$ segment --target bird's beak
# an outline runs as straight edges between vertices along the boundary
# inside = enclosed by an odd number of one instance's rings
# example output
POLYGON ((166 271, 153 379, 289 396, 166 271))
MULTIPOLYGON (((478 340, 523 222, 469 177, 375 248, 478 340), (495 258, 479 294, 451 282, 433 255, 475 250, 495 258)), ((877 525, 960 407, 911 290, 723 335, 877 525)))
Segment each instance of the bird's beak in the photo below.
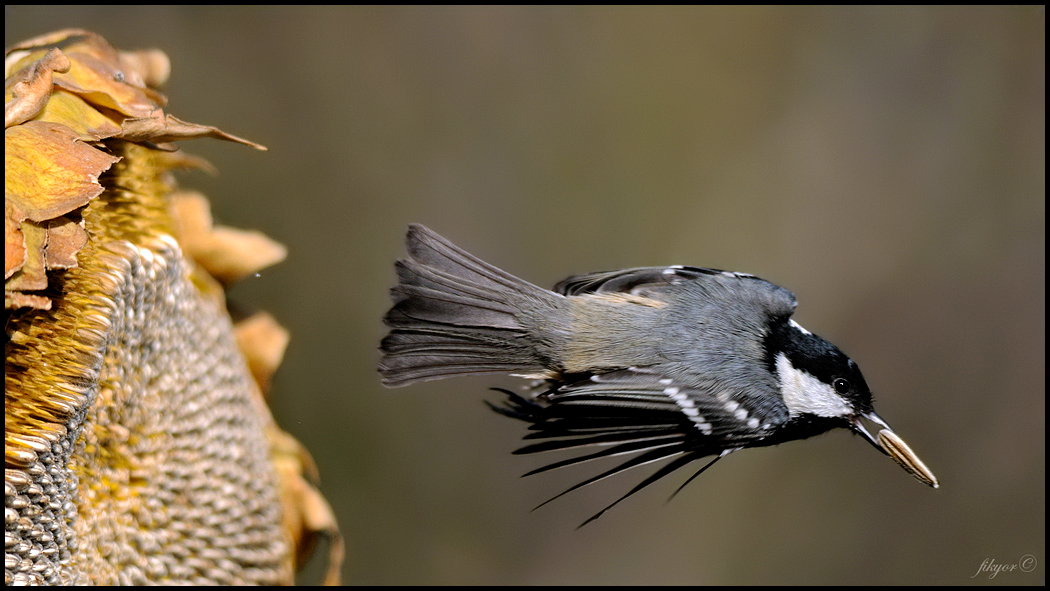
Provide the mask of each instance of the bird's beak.
POLYGON ((939 484, 935 476, 901 438, 897 436, 884 420, 873 411, 853 417, 850 420, 853 430, 866 438, 874 447, 892 458, 908 472, 922 482, 934 488, 938 488, 939 484), (880 427, 876 436, 872 436, 865 428, 861 422, 862 418, 872 422, 880 427))

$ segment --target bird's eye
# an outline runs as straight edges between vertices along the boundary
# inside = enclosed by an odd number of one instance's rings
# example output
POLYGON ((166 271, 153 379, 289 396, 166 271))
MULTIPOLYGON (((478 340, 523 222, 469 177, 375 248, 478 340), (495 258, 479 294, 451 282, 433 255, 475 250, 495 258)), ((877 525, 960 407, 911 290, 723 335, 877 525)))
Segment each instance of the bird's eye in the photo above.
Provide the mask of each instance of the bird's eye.
POLYGON ((844 394, 848 393, 851 389, 851 385, 846 379, 838 378, 833 381, 833 386, 839 394, 844 394))

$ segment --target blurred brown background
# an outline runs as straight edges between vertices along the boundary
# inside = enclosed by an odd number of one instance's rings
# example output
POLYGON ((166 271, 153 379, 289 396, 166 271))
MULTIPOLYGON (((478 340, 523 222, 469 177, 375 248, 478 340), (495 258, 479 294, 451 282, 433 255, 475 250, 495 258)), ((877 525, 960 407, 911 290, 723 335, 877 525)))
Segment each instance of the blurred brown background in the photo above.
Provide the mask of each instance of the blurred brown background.
POLYGON ((267 144, 266 154, 209 140, 182 144, 219 167, 220 176, 182 175, 181 184, 206 192, 221 223, 262 230, 290 247, 289 260, 234 289, 237 301, 271 311, 294 335, 274 388, 277 419, 312 450, 349 546, 343 577, 352 584, 637 584, 1042 583, 1045 571, 1045 14, 1040 8, 872 9, 564 8, 174 8, 8 7, 4 44, 67 26, 95 30, 119 48, 159 47, 172 58, 168 112, 267 144), (423 222, 489 262, 543 286, 576 272, 676 263, 749 271, 796 291, 799 322, 839 345, 861 364, 882 414, 940 477, 941 490, 925 488, 859 438, 840 431, 811 440, 733 455, 664 503, 686 473, 656 484, 578 532, 576 525, 650 473, 651 466, 579 491, 531 513, 530 508, 601 468, 593 465, 519 480, 547 458, 512 457, 525 426, 492 414, 480 401, 499 397, 485 388, 516 381, 497 378, 432 382, 394 391, 381 388, 375 368, 393 270, 409 222, 423 222), (984 560, 1016 565, 1025 554, 1038 560, 1035 572, 976 573, 984 560))

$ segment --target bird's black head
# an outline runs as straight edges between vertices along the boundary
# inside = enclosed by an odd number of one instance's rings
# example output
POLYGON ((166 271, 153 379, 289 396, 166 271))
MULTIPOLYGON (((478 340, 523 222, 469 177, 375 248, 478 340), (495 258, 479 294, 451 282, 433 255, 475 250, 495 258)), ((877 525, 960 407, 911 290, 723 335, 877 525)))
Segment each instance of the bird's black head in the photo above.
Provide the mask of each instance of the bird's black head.
POLYGON ((784 320, 773 325, 766 341, 766 354, 769 370, 779 378, 780 392, 792 418, 810 416, 834 420, 832 426, 844 426, 852 417, 873 412, 872 395, 857 364, 834 345, 790 320, 784 320))
POLYGON ((938 484, 933 474, 875 411, 871 392, 856 363, 831 343, 803 328, 791 319, 774 323, 766 340, 767 363, 770 370, 778 378, 781 396, 789 411, 790 418, 786 427, 765 443, 774 443, 813 436, 837 427, 847 428, 862 436, 881 452, 892 457, 906 470, 921 481, 936 488, 938 484), (861 420, 871 422, 879 429, 874 437, 861 420))

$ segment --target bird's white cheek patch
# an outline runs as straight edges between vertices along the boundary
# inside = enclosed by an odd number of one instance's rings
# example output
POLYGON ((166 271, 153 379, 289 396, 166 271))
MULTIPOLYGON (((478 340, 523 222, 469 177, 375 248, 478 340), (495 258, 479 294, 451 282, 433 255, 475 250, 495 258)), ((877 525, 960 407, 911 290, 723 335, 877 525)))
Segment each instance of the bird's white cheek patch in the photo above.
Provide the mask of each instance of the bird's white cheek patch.
POLYGON ((793 366, 784 354, 779 354, 775 362, 780 382, 781 394, 791 416, 794 417, 804 413, 825 417, 842 417, 852 413, 852 409, 830 384, 826 384, 808 373, 793 366))

